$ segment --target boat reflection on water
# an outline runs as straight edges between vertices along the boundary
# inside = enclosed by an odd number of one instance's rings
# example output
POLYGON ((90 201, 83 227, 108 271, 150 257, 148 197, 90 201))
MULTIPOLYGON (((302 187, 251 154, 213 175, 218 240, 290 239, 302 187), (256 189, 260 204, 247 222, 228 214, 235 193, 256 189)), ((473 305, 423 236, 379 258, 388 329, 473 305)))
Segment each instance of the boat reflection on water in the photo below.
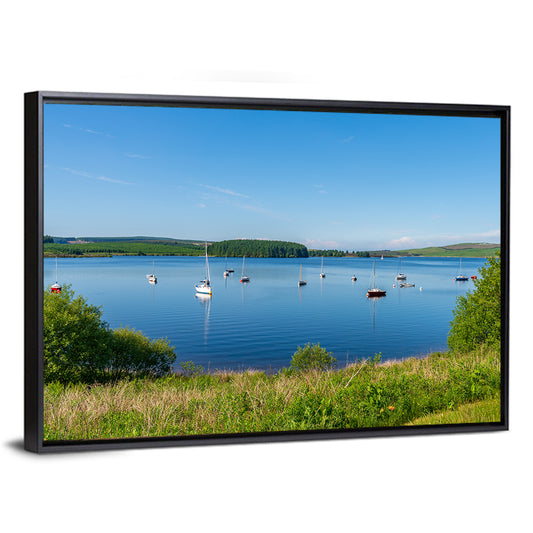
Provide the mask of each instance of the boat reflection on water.
POLYGON ((379 304, 378 305, 382 303, 380 302, 381 298, 379 297, 373 297, 375 298, 370 298, 366 301, 371 302, 372 302, 371 312, 372 316, 372 333, 375 333, 376 323, 376 306, 378 301, 379 302, 379 304))
POLYGON ((196 293, 195 296, 196 300, 200 303, 200 305, 204 307, 205 312, 204 325, 204 345, 207 345, 208 341, 209 323, 210 310, 212 297, 211 294, 196 293))

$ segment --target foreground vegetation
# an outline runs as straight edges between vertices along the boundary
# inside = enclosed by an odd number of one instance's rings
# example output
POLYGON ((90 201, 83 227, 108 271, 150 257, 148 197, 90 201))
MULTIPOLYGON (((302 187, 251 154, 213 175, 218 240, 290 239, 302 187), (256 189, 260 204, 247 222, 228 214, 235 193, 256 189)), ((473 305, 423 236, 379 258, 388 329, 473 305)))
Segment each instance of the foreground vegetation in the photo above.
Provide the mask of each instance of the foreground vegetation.
POLYGON ((87 385, 50 383, 45 388, 45 440, 94 439, 309 430, 400 426, 410 423, 448 423, 437 421, 424 422, 421 417, 437 413, 463 412, 462 422, 499 421, 500 357, 496 350, 480 347, 468 353, 436 353, 422 359, 411 358, 402 362, 380 364, 378 358, 339 369, 321 370, 314 368, 308 370, 286 369, 274 375, 257 372, 220 372, 213 374, 200 373, 193 365, 188 365, 186 372, 161 378, 122 380, 112 384, 87 385), (480 420, 475 409, 468 415, 465 405, 490 399, 493 414, 480 420))

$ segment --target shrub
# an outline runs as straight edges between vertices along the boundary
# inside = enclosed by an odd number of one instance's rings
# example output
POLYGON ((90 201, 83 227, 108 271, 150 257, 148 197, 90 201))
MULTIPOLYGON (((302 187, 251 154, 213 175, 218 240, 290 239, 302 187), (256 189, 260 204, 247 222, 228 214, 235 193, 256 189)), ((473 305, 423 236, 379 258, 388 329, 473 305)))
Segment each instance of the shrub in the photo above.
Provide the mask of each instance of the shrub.
POLYGON ((59 294, 52 294, 49 290, 45 292, 43 312, 44 378, 45 382, 57 381, 62 382, 90 382, 95 380, 99 372, 104 366, 110 355, 110 336, 107 324, 101 318, 102 312, 99 307, 87 304, 86 300, 80 296, 75 297, 69 285, 65 285, 59 294))
POLYGON ((114 378, 127 377, 133 375, 137 377, 160 377, 170 373, 172 364, 177 357, 167 338, 162 338, 153 340, 143 335, 141 331, 126 327, 127 328, 118 328, 110 331, 112 339, 111 344, 111 356, 107 370, 114 378))
POLYGON ((498 256, 489 258, 483 267, 479 271, 480 277, 474 281, 475 290, 457 298, 457 303, 453 313, 454 319, 451 323, 448 339, 448 345, 451 351, 469 351, 482 344, 499 349, 501 337, 501 271, 500 258, 498 256))
POLYGON ((333 368, 336 366, 336 358, 333 357, 331 352, 329 352, 318 343, 311 346, 309 342, 302 349, 299 345, 291 360, 290 369, 298 371, 305 371, 314 369, 321 370, 325 370, 333 368))
POLYGON ((119 377, 132 377, 161 376, 169 373, 176 355, 166 339, 151 340, 138 331, 128 328, 110 329, 107 323, 103 321, 101 308, 90 304, 80 295, 76 296, 69 285, 65 285, 60 293, 54 294, 47 290, 44 295, 43 317, 44 382, 77 383, 90 383, 113 380, 119 377))

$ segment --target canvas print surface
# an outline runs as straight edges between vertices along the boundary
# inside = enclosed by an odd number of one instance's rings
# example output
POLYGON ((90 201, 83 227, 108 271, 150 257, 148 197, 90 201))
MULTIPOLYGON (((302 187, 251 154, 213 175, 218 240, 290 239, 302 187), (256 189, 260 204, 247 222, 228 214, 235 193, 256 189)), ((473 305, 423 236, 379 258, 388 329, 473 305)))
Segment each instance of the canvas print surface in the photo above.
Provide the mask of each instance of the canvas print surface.
POLYGON ((501 273, 500 268, 500 118, 116 105, 44 104, 44 437, 46 442, 154 437, 170 437, 483 423, 500 422, 501 273))

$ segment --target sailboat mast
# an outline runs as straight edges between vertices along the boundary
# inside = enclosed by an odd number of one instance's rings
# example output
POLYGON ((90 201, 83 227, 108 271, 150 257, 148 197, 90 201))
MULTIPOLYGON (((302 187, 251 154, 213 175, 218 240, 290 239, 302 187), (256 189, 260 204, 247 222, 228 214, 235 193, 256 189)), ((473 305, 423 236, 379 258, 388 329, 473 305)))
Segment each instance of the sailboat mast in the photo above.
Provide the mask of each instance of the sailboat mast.
POLYGON ((209 269, 208 259, 207 250, 207 243, 205 243, 205 248, 206 266, 206 280, 208 281, 210 280, 209 269))
POLYGON ((57 255, 55 259, 56 259, 56 282, 57 284, 58 274, 57 259, 57 255))
POLYGON ((376 261, 374 258, 373 271, 373 287, 375 290, 375 267, 376 261))
POLYGON ((244 277, 244 269, 245 255, 243 255, 243 257, 242 272, 241 277, 244 277))

